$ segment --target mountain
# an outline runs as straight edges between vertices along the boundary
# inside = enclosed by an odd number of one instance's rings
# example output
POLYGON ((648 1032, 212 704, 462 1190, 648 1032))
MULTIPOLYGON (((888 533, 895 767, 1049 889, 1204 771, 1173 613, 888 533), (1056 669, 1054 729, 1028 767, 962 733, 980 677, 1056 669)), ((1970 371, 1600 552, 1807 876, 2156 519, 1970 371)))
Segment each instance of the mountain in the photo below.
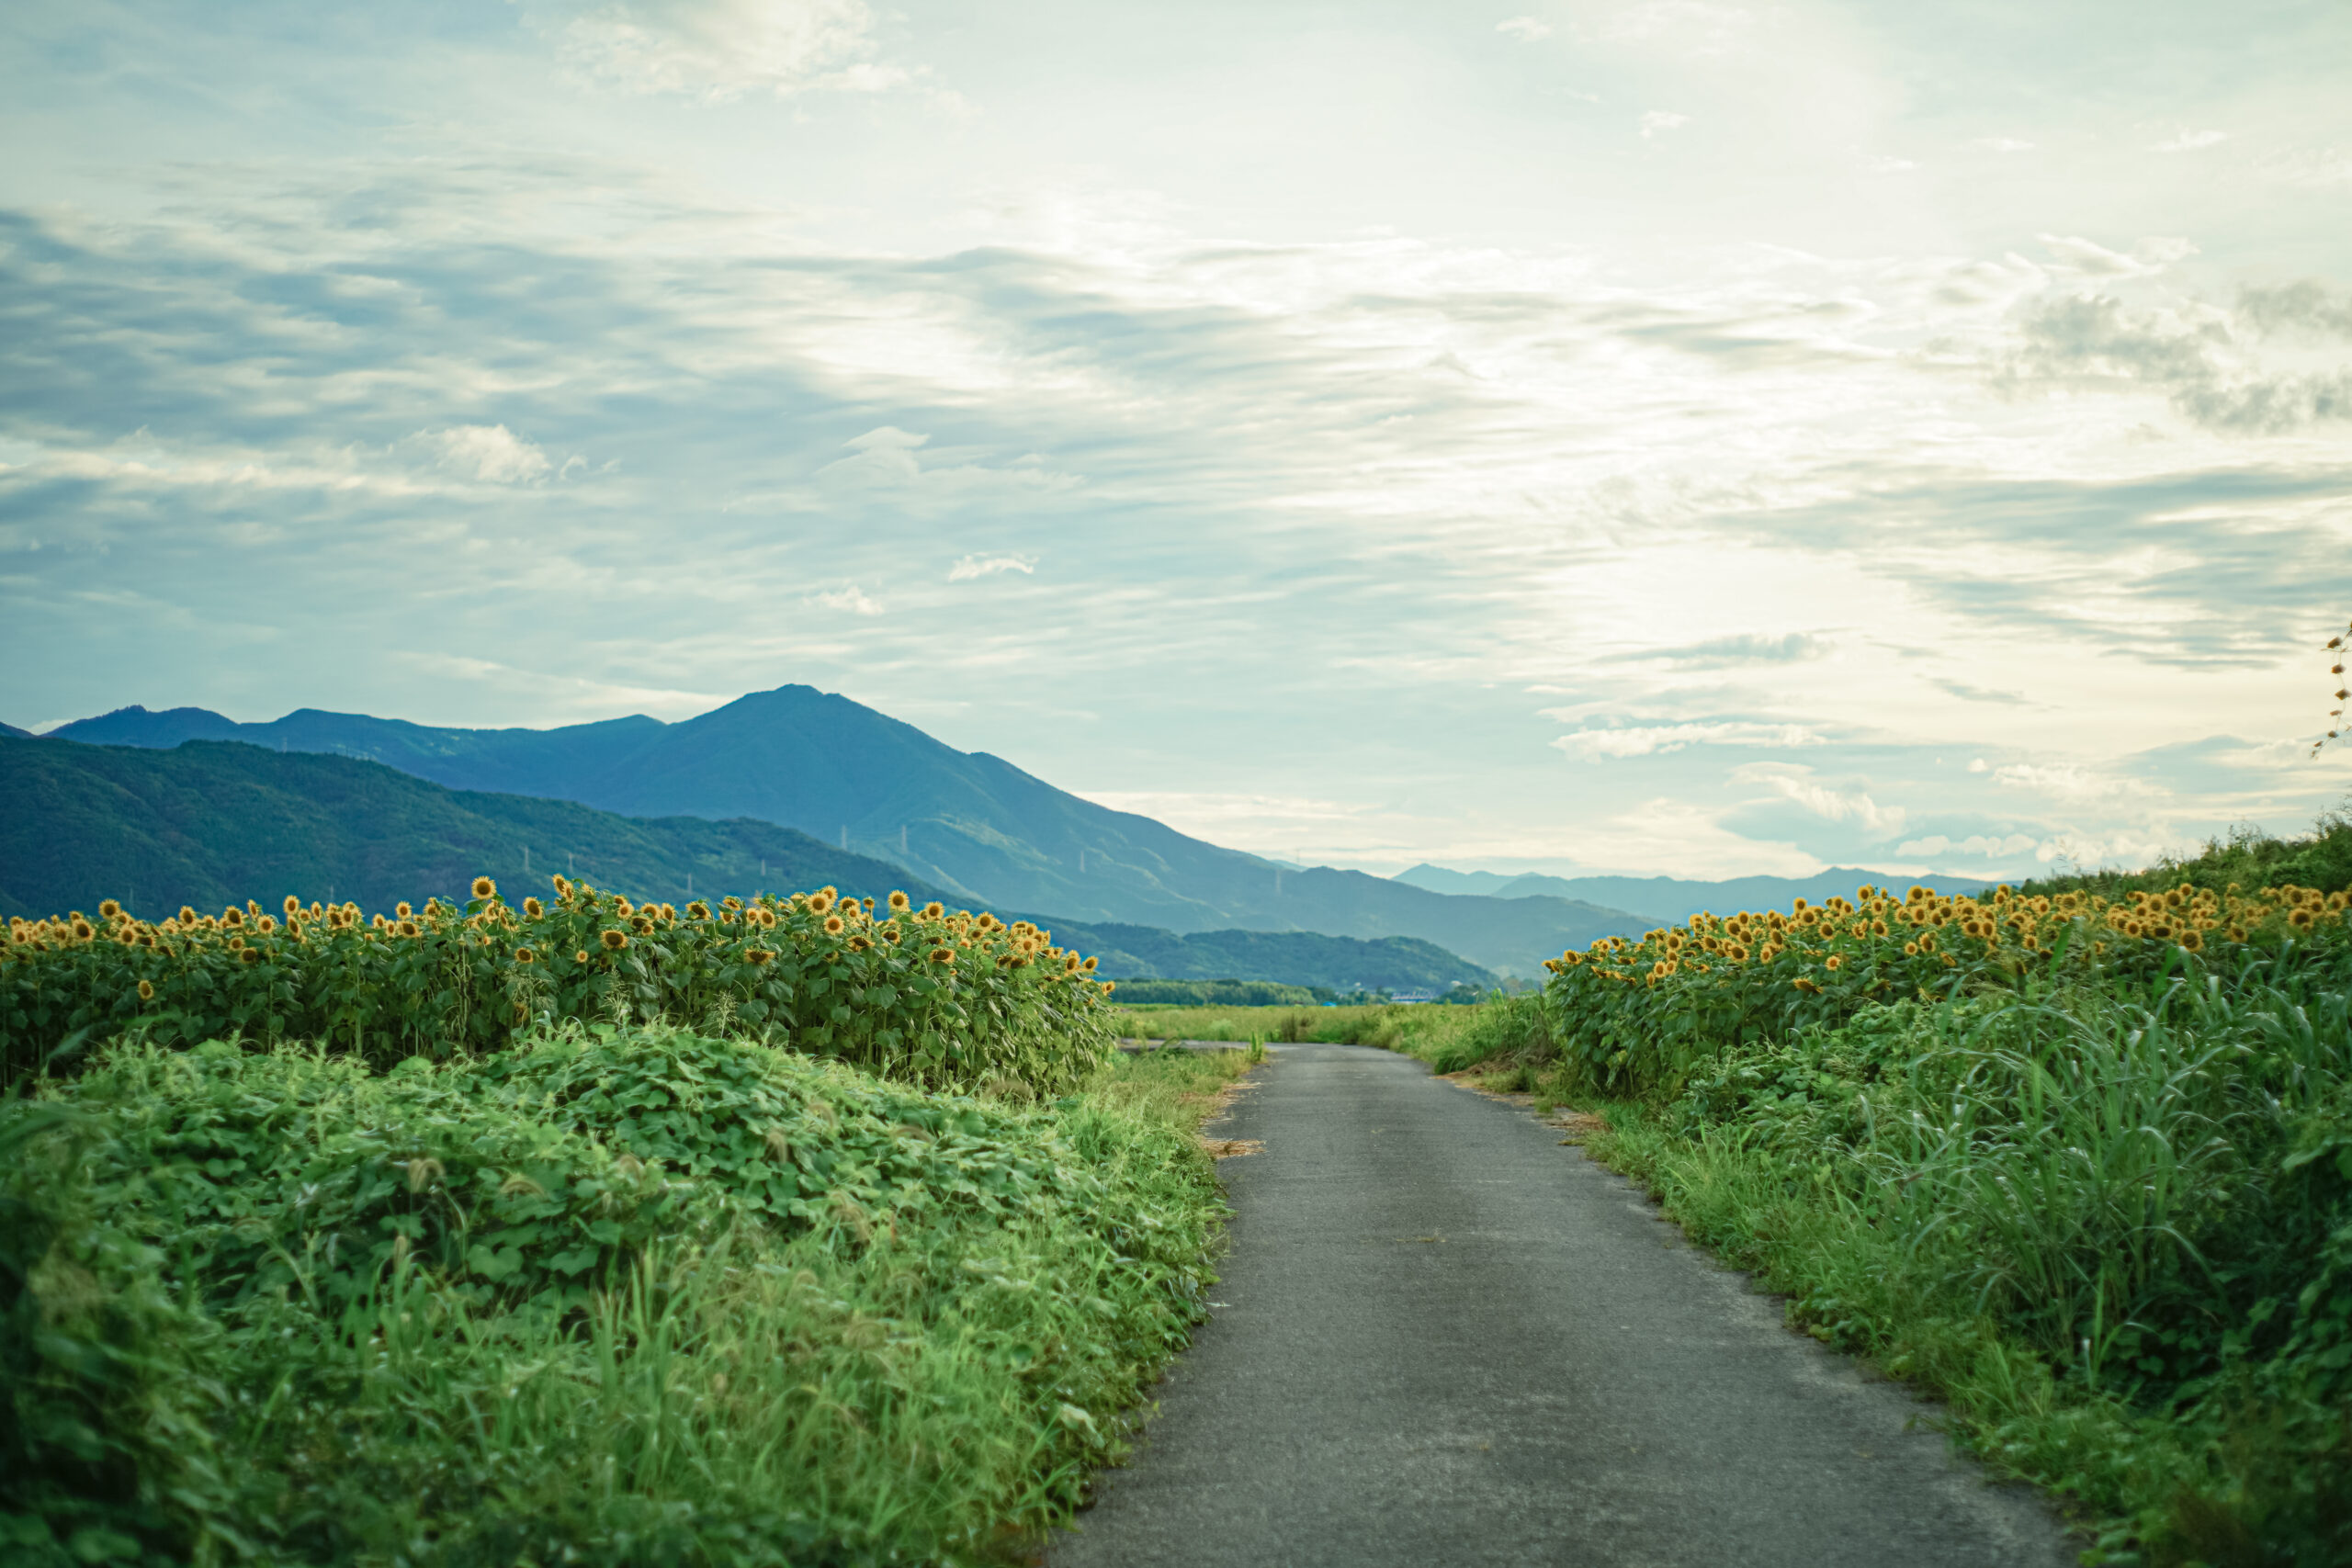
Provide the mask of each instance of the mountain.
POLYGON ((972 906, 1059 910, 1066 920, 1155 926, 1183 933, 1231 929, 1424 939, 1488 967, 1525 975, 1564 949, 1651 922, 1580 898, 1456 897, 1365 874, 1320 868, 1302 873, 1189 837, 1147 817, 1112 810, 1055 788, 997 757, 955 750, 914 728, 840 696, 791 685, 752 695, 673 725, 639 716, 545 730, 446 728, 305 708, 266 724, 240 724, 206 710, 129 708, 61 727, 51 737, 115 746, 171 747, 190 740, 240 739, 273 750, 363 757, 452 788, 568 799, 634 817, 749 818, 785 826, 896 865, 972 906))
POLYGON ((28 739, 37 738, 30 732, 0 722, 0 738, 28 739))
POLYGON ((1484 871, 1465 873, 1424 863, 1399 874, 1394 880, 1437 893, 1514 900, 1543 898, 1601 901, 1614 908, 1636 912, 1646 924, 1675 923, 1703 910, 1720 914, 1785 908, 1800 896, 1817 903, 1832 896, 1851 897, 1861 885, 1905 888, 1917 883, 1943 894, 1973 893, 1990 885, 1981 880, 1940 875, 1909 876, 1856 868, 1831 868, 1804 878, 1755 876, 1717 881, 1689 881, 1665 877, 1591 876, 1566 878, 1540 874, 1509 875, 1484 871))
POLYGON ((461 902, 474 875, 490 874, 513 900, 548 889, 550 874, 571 869, 589 883, 643 900, 838 886, 844 894, 881 897, 895 886, 919 900, 951 897, 888 865, 761 820, 632 819, 567 802, 447 789, 372 762, 199 739, 168 751, 0 739, 0 913, 30 916, 91 909, 108 896, 152 919, 190 904, 209 912, 254 897, 272 907, 285 895, 356 902, 374 912, 434 895, 461 902))
MULTIPOLYGON (((298 751, 280 753, 231 741, 190 740, 168 751, 0 738, 0 795, 11 807, 0 819, 0 917, 94 909, 109 896, 151 919, 188 904, 209 911, 254 897, 272 907, 285 895, 356 902, 374 912, 435 895, 461 902, 474 875, 490 874, 514 900, 547 887, 552 872, 568 869, 592 884, 643 901, 837 886, 847 895, 879 897, 897 887, 920 902, 952 896, 887 863, 756 819, 636 818, 539 797, 448 789, 376 763, 298 751)), ((1060 944, 1097 957, 1105 977, 1229 978, 1341 990, 1492 986, 1495 976, 1427 942, 1400 938, 1363 941, 1304 932, 1219 931, 1183 936, 1162 928, 1091 925, 1032 915, 1060 944)))
POLYGON ((1032 916, 1058 943, 1097 956, 1102 975, 1116 978, 1267 980, 1340 992, 1424 989, 1442 992, 1459 982, 1486 990, 1498 983, 1496 975, 1423 940, 1392 937, 1368 941, 1315 933, 1225 931, 1182 935, 1167 930, 1124 924, 1086 924, 1032 916))

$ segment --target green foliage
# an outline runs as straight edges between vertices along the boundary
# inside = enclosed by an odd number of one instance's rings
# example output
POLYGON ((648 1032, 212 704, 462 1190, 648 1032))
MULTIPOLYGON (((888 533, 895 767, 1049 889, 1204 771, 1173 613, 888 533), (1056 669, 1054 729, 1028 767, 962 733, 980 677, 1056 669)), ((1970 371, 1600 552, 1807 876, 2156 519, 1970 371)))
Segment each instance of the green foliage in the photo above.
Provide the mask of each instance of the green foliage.
POLYGON ((1869 1354, 1951 1398, 1977 1443, 2004 1464, 2076 1498, 2105 1522, 2107 1562, 2322 1564, 2352 1551, 2352 964, 2284 948, 2222 972, 2193 960, 2152 988, 2127 967, 1932 1001, 1901 1000, 1702 1055, 1675 1097, 1622 1108, 1601 1151, 1648 1179, 1693 1233, 1795 1296, 1794 1315, 1826 1341, 1869 1354))
POLYGON ((309 1048, 117 1046, 77 1078, 0 1109, 0 1534, 12 1562, 860 1563, 993 1561, 1074 1505, 1084 1473, 1120 1450, 1114 1413, 1129 1404, 1197 1318, 1216 1190, 1187 1110, 1216 1063, 1116 1064, 1077 1098, 1035 1108, 888 1086, 835 1063, 656 1027, 544 1032, 500 1056, 402 1064, 386 1073, 309 1048))
POLYGON ((998 1077, 1057 1094, 1098 1066, 1112 1046, 1107 1007, 1081 961, 1032 928, 936 908, 874 911, 826 891, 784 899, 642 906, 571 883, 552 902, 509 908, 485 879, 462 908, 433 901, 416 915, 363 924, 356 907, 284 906, 283 919, 253 905, 204 918, 190 912, 152 925, 102 908, 100 919, 17 923, 0 965, 0 1054, 11 1081, 62 1057, 71 1047, 133 1031, 164 1044, 238 1034, 255 1043, 305 1037, 374 1064, 505 1049, 523 1033, 555 1021, 683 1021, 714 1032, 742 1032, 933 1085, 972 1087, 998 1077))
POLYGON ((2270 985, 2326 988, 2352 971, 2352 936, 2344 921, 2348 895, 2283 884, 2249 896, 2234 888, 2202 892, 2191 885, 2111 901, 2080 892, 2027 897, 2002 887, 1982 902, 1915 891, 1905 898, 1863 887, 1853 900, 1780 913, 1692 918, 1687 930, 1654 930, 1635 943, 1608 940, 1552 962, 1546 993, 1564 1086, 1583 1092, 1670 1097, 1715 1053, 1762 1046, 1809 1027, 1834 1026, 1892 999, 1955 998, 1986 990, 2030 997, 2052 986, 2086 987, 2120 997, 2156 998, 2184 978, 2233 989, 2270 985))

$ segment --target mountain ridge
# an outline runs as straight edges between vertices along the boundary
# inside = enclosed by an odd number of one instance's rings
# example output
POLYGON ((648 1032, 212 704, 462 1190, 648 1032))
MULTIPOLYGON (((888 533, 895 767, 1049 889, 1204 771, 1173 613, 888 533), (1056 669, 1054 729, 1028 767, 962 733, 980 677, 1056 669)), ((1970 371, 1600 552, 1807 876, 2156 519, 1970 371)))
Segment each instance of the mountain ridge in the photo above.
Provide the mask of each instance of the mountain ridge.
POLYGON ((130 707, 58 727, 48 739, 157 748, 194 741, 240 740, 273 750, 329 753, 374 761, 447 787, 563 799, 632 817, 748 818, 769 822, 896 865, 967 902, 1060 911, 1064 919, 1195 931, 1236 929, 1429 941, 1485 968, 1532 976, 1544 960, 1603 935, 1637 931, 1647 922, 1621 909, 1545 895, 1510 899, 1447 895, 1363 873, 1320 867, 1303 872, 1190 837, 1152 818, 1100 806, 1061 790, 987 752, 958 752, 916 728, 839 695, 789 684, 746 696, 674 725, 640 715, 548 729, 462 729, 305 708, 264 724, 242 724, 204 709, 130 707))
MULTIPOLYGON (((894 866, 756 819, 633 818, 544 797, 454 790, 372 761, 301 751, 276 752, 238 741, 190 739, 172 749, 52 745, 34 738, 0 738, 0 791, 13 807, 0 820, 0 915, 37 917, 90 908, 109 896, 152 919, 187 904, 206 909, 286 896, 356 902, 374 912, 435 896, 462 903, 472 877, 490 874, 515 902, 567 867, 582 881, 648 902, 835 886, 845 895, 880 898, 895 888, 917 900, 962 901, 894 866)), ((1104 977, 1261 980, 1342 990, 1491 986, 1496 976, 1435 944, 1405 937, 1363 941, 1305 932, 1215 931, 1187 935, 1136 925, 1094 926, 1042 914, 1030 916, 1061 944, 1097 957, 1104 977)))
POLYGON ((1425 863, 1398 874, 1393 880, 1454 896, 1482 896, 1515 900, 1537 896, 1603 900, 1657 924, 1675 924, 1702 910, 1723 914, 1741 909, 1783 908, 1798 896, 1817 902, 1834 895, 1850 897, 1860 885, 1906 887, 1917 883, 1943 894, 1972 893, 1993 885, 1983 879, 1931 874, 1913 876, 1854 867, 1831 867, 1807 877, 1753 876, 1713 881, 1612 875, 1566 877, 1538 873, 1510 874, 1488 872, 1460 872, 1425 863))

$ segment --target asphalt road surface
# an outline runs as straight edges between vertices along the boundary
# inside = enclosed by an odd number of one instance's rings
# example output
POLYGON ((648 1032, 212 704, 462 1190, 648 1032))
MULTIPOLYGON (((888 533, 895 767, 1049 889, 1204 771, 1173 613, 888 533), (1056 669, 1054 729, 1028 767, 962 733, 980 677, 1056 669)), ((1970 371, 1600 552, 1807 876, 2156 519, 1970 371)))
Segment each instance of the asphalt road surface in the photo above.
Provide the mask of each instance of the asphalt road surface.
POLYGON ((1222 1163, 1236 1212, 1214 1316, 1158 1390, 1160 1408, 1133 1464, 1104 1475, 1096 1504, 1048 1548, 1053 1568, 1212 1564, 1219 1568, 1467 1568, 1488 1563, 1610 1567, 2054 1568, 2075 1561, 2058 1524, 2031 1493, 1990 1483, 1921 1420, 1933 1409, 1783 1325, 1780 1304, 1689 1246, 1634 1186, 1591 1162, 1525 1110, 1453 1087, 1411 1059, 1365 1047, 1283 1046, 1211 1135, 1264 1141, 1264 1152, 1222 1163))

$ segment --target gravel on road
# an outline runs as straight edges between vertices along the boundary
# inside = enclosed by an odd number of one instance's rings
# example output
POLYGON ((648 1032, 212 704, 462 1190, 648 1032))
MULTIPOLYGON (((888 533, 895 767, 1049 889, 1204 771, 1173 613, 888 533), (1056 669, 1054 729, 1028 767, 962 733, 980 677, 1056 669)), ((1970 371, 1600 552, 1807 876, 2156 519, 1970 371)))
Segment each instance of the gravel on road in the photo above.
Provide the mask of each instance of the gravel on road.
POLYGON ((1574 1564, 1602 1568, 2056 1568, 2075 1559, 2059 1522, 2030 1490, 1992 1483, 1929 1426, 1935 1409, 1784 1325, 1780 1303, 1688 1245, 1637 1188, 1591 1161, 1527 1111, 1434 1079, 1420 1062, 1367 1047, 1282 1045, 1210 1135, 1263 1151, 1220 1162, 1235 1211, 1213 1317, 1157 1390, 1160 1406, 1132 1464, 1103 1475, 1096 1503, 1047 1548, 1053 1568, 1214 1564, 1221 1568, 1466 1568, 1487 1564, 1574 1564))

